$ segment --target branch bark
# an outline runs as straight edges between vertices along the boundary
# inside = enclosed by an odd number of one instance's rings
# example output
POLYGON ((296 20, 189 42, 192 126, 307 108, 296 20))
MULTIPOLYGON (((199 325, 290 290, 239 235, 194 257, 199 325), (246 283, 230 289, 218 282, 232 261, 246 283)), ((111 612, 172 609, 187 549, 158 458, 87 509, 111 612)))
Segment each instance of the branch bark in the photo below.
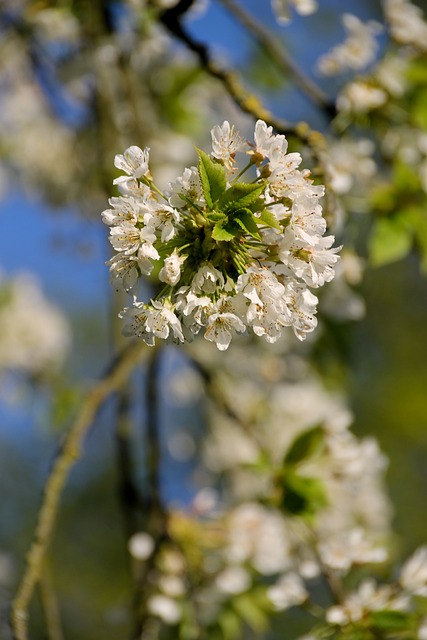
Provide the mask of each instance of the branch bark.
MULTIPOLYGON (((246 89, 238 76, 234 71, 222 67, 217 63, 206 45, 194 39, 187 31, 182 23, 182 19, 187 9, 188 0, 182 0, 176 6, 159 14, 159 20, 173 36, 179 40, 191 51, 196 55, 202 68, 211 76, 220 81, 227 92, 240 109, 254 118, 263 120, 278 132, 287 135, 293 135, 314 149, 314 153, 317 157, 318 138, 322 135, 311 129, 307 123, 301 122, 294 124, 284 119, 277 117, 264 106, 257 96, 246 89)), ((335 113, 335 108, 324 102, 325 98, 318 89, 310 85, 310 80, 302 76, 291 59, 283 57, 279 51, 273 50, 275 46, 270 44, 268 51, 270 55, 282 57, 280 64, 288 72, 292 72, 292 76, 295 82, 297 75, 300 88, 304 88, 305 93, 318 105, 322 104, 322 109, 331 120, 335 113)), ((261 33, 257 30, 252 32, 259 39, 261 38, 264 47, 269 38, 269 34, 261 33)), ((231 2, 226 2, 227 6, 231 6, 231 2)))
POLYGON ((132 342, 121 352, 113 362, 104 377, 89 392, 57 456, 46 484, 33 539, 27 558, 25 570, 11 609, 11 626, 14 640, 28 640, 28 610, 36 585, 41 581, 47 551, 51 542, 57 518, 60 499, 62 492, 71 469, 82 454, 82 443, 99 410, 108 397, 118 389, 130 375, 134 368, 140 361, 147 348, 145 344, 132 342))

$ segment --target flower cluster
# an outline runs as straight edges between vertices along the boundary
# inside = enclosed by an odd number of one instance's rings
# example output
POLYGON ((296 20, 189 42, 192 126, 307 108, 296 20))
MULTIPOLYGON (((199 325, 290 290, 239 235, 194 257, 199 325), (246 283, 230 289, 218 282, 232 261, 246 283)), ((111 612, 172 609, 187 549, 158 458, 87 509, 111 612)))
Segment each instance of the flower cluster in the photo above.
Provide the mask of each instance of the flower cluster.
POLYGON ((382 26, 373 20, 366 23, 361 22, 354 14, 345 13, 342 17, 343 24, 347 33, 346 40, 321 57, 318 62, 318 68, 321 73, 325 75, 334 75, 349 70, 362 70, 374 60, 378 50, 378 43, 376 39, 377 34, 382 31, 382 26))
POLYGON ((121 315, 126 321, 125 334, 141 337, 148 345, 154 345, 155 338, 191 341, 200 331, 221 350, 227 350, 234 332, 243 333, 249 328, 269 342, 276 342, 285 326, 292 326, 299 340, 315 328, 317 298, 308 287, 316 288, 333 279, 338 248, 332 248, 334 236, 324 236, 326 224, 319 201, 324 193, 324 186, 313 184, 309 171, 298 169, 302 159, 299 153, 289 153, 285 135, 274 135, 262 120, 256 123, 253 143, 244 141, 227 121, 212 129, 212 151, 210 155, 198 149, 199 167, 189 167, 163 194, 154 184, 149 171, 149 150, 133 146, 115 158, 115 166, 125 173, 114 181, 123 195, 110 199, 111 208, 102 213, 103 221, 110 226, 110 242, 117 252, 109 262, 113 281, 126 291, 133 290, 140 276, 148 276, 157 268, 158 278, 165 286, 149 303, 139 301, 135 295, 132 307, 125 308, 121 315), (249 161, 239 173, 236 165, 236 152, 246 153, 249 161), (244 182, 239 179, 252 170, 251 181, 244 182))

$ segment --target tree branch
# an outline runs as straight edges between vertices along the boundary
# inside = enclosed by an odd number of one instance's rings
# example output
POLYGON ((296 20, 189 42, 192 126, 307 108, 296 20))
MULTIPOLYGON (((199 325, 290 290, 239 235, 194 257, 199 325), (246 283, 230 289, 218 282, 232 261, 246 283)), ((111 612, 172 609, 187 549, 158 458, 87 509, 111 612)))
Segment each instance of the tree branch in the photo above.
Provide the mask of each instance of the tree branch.
POLYGON ((64 640, 61 624, 60 611, 53 585, 49 569, 44 567, 39 586, 40 592, 40 596, 46 622, 48 640, 64 640))
POLYGON ((220 81, 230 96, 241 110, 246 113, 257 119, 262 119, 268 124, 274 127, 277 131, 299 135, 298 128, 286 121, 275 117, 269 110, 265 108, 257 97, 245 89, 236 73, 230 70, 224 69, 217 64, 211 55, 207 46, 193 39, 181 23, 182 14, 174 10, 175 8, 162 12, 159 17, 160 22, 168 29, 171 34, 185 44, 188 49, 196 54, 203 69, 210 75, 220 81))
POLYGON ((27 558, 26 568, 11 608, 11 623, 14 640, 28 640, 28 609, 35 587, 41 579, 47 550, 51 541, 57 517, 60 498, 70 471, 82 454, 81 446, 83 440, 105 400, 121 386, 141 359, 146 348, 146 344, 132 342, 118 355, 103 378, 96 384, 88 394, 76 418, 67 435, 63 445, 57 456, 46 484, 33 539, 27 558))

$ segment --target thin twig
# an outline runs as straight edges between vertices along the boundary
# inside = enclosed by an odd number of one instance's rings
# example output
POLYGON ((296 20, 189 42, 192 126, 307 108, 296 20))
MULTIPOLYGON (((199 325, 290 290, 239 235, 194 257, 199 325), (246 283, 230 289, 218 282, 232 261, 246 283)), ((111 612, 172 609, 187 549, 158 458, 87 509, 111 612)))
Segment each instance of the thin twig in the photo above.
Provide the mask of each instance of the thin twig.
POLYGON ((132 342, 117 356, 105 375, 92 389, 88 394, 57 456, 52 470, 46 484, 33 539, 27 558, 26 568, 11 608, 11 623, 14 640, 28 640, 28 609, 35 588, 42 576, 45 558, 53 533, 57 517, 60 498, 70 471, 82 454, 82 442, 94 420, 100 408, 108 397, 118 389, 129 376, 134 368, 140 361, 146 349, 145 344, 132 342))
POLYGON ((48 640, 64 640, 64 636, 62 630, 60 615, 60 611, 49 568, 45 566, 41 577, 39 586, 40 590, 40 596, 45 618, 47 631, 47 636, 48 640))
POLYGON ((302 71, 291 57, 279 43, 272 33, 266 27, 256 20, 239 4, 232 0, 218 0, 252 35, 253 35, 261 49, 265 52, 276 66, 294 81, 295 85, 316 105, 330 118, 335 116, 336 114, 334 105, 330 103, 327 96, 321 88, 302 71))

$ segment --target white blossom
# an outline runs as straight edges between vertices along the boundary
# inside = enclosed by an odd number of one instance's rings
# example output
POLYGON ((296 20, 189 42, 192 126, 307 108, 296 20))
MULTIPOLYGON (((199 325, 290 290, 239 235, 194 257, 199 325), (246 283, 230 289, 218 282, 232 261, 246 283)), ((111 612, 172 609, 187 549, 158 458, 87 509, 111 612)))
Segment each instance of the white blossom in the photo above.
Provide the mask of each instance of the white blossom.
POLYGON ((197 168, 195 167, 185 168, 183 175, 179 177, 173 182, 172 181, 169 185, 168 195, 170 204, 175 207, 179 207, 183 205, 183 200, 179 194, 182 194, 191 201, 199 205, 203 205, 204 201, 204 197, 201 183, 197 168))
POLYGON ((338 110, 352 112, 356 114, 362 114, 383 106, 387 101, 388 97, 386 92, 381 88, 362 80, 354 80, 346 86, 342 92, 338 96, 336 104, 338 110))
MULTIPOLYGON (((106 264, 110 266, 110 270, 111 282, 126 291, 128 291, 134 287, 137 281, 139 273, 137 268, 141 266, 141 260, 140 262, 134 254, 130 256, 122 253, 120 253, 113 256, 106 264)), ((144 265, 146 269, 142 269, 142 272, 149 276, 154 266, 150 260, 144 265)))
POLYGON ((249 151, 250 154, 256 154, 260 156, 263 161, 267 157, 269 160, 270 166, 275 166, 286 153, 287 152, 288 144, 285 135, 273 135, 273 127, 267 127, 266 122, 259 120, 256 122, 254 135, 255 149, 254 151, 249 151))
POLYGON ((333 75, 348 70, 362 70, 375 59, 378 49, 378 43, 375 36, 383 30, 379 23, 372 21, 364 23, 354 15, 346 13, 341 17, 347 34, 346 40, 341 44, 334 47, 331 51, 320 58, 318 64, 318 69, 325 75, 333 75))
POLYGON ((234 163, 234 157, 237 151, 244 149, 246 144, 240 135, 228 121, 224 121, 222 125, 217 125, 211 130, 212 142, 212 156, 223 161, 225 165, 228 169, 231 169, 234 163))
POLYGON ((392 37, 399 43, 413 45, 424 51, 427 49, 427 24, 424 18, 421 8, 414 4, 409 0, 383 0, 383 7, 386 18, 389 24, 392 37))
POLYGON ((196 294, 205 293, 212 293, 218 289, 223 289, 225 282, 223 274, 217 269, 210 264, 204 264, 199 269, 194 276, 192 280, 192 289, 196 294))
POLYGON ((255 124, 254 143, 246 142, 227 120, 212 129, 212 153, 210 157, 200 152, 199 168, 190 167, 170 185, 165 195, 155 186, 148 167, 149 150, 133 146, 115 158, 115 165, 126 174, 114 180, 122 195, 109 200, 110 207, 102 213, 103 222, 110 227, 110 241, 116 253, 108 263, 114 285, 127 291, 136 288, 139 278, 153 274, 155 261, 162 261, 157 278, 167 285, 152 302, 141 302, 135 297, 133 305, 123 310, 124 333, 141 337, 152 346, 157 339, 191 341, 200 332, 221 351, 226 351, 235 333, 245 333, 248 329, 272 344, 279 339, 285 327, 292 326, 299 340, 314 329, 317 298, 304 286, 319 287, 333 279, 338 249, 332 247, 334 236, 324 236, 326 225, 320 200, 325 191, 324 185, 315 184, 309 171, 298 169, 303 159, 299 153, 288 153, 288 142, 283 134, 277 135, 261 119, 255 124), (251 160, 230 185, 229 174, 234 172, 237 152, 250 155, 251 160), (238 180, 254 164, 257 178, 249 183, 238 180))
POLYGON ((125 172, 125 173, 133 178, 139 178, 148 173, 149 151, 149 147, 142 150, 136 146, 131 146, 125 150, 123 154, 117 154, 114 159, 114 165, 119 169, 125 172))
POLYGON ((234 595, 244 592, 251 586, 251 579, 249 574, 243 567, 236 565, 230 565, 223 570, 220 574, 218 574, 215 580, 215 584, 218 589, 225 594, 234 595))
POLYGON ((355 564, 383 563, 387 558, 387 550, 383 547, 375 546, 372 541, 367 539, 364 531, 360 528, 356 528, 346 533, 342 533, 338 536, 329 538, 319 545, 319 552, 322 562, 327 566, 334 570, 346 572, 355 564))
POLYGON ((247 328, 240 318, 233 313, 219 311, 213 313, 208 316, 206 330, 204 335, 207 340, 215 343, 220 352, 226 350, 229 346, 234 332, 243 333, 247 328))
POLYGON ((427 547, 419 547, 415 552, 403 566, 401 570, 399 580, 401 585, 408 591, 417 595, 427 596, 427 547))
POLYGON ((298 339, 303 340, 306 333, 313 331, 317 325, 317 319, 315 316, 318 300, 316 296, 309 291, 304 285, 296 282, 290 281, 285 288, 286 289, 284 298, 287 305, 291 312, 291 322, 294 332, 298 339))
POLYGON ((362 619, 366 614, 372 611, 383 610, 400 610, 405 608, 408 602, 403 598, 395 598, 392 589, 388 586, 377 586, 375 582, 371 579, 365 579, 360 585, 357 591, 348 595, 343 604, 330 607, 326 612, 326 621, 333 624, 344 626, 350 623, 356 623, 362 619))
POLYGON ((159 280, 168 284, 172 286, 176 285, 179 281, 181 273, 181 267, 186 258, 187 257, 180 257, 176 248, 173 253, 165 259, 164 264, 162 268, 159 273, 159 280))
POLYGON ((228 521, 229 538, 226 553, 230 562, 250 562, 254 568, 262 574, 269 575, 288 569, 290 562, 290 544, 284 521, 278 513, 255 503, 244 503, 234 509, 230 515, 228 521))
POLYGON ((297 573, 290 572, 281 576, 278 581, 267 589, 267 596, 277 611, 280 611, 296 605, 302 604, 307 598, 308 594, 300 577, 297 573))
POLYGON ((101 216, 104 223, 110 225, 114 225, 126 222, 134 225, 137 223, 140 210, 138 202, 132 197, 125 198, 121 197, 114 197, 109 199, 109 203, 112 207, 112 209, 108 209, 102 212, 101 216))
POLYGON ((71 332, 67 321, 61 310, 46 298, 37 280, 31 275, 27 273, 21 273, 10 278, 0 277, 0 293, 2 294, 0 302, 0 370, 16 370, 26 374, 39 374, 47 370, 57 369, 62 363, 69 349, 71 341, 71 332))
POLYGON ((171 626, 177 624, 181 618, 182 614, 179 604, 174 600, 162 594, 156 594, 149 597, 147 601, 147 608, 150 613, 158 617, 166 624, 171 626))
POLYGON ((129 539, 128 546, 130 554, 137 560, 145 560, 149 558, 154 550, 155 544, 154 539, 150 535, 145 532, 137 532, 129 539))

